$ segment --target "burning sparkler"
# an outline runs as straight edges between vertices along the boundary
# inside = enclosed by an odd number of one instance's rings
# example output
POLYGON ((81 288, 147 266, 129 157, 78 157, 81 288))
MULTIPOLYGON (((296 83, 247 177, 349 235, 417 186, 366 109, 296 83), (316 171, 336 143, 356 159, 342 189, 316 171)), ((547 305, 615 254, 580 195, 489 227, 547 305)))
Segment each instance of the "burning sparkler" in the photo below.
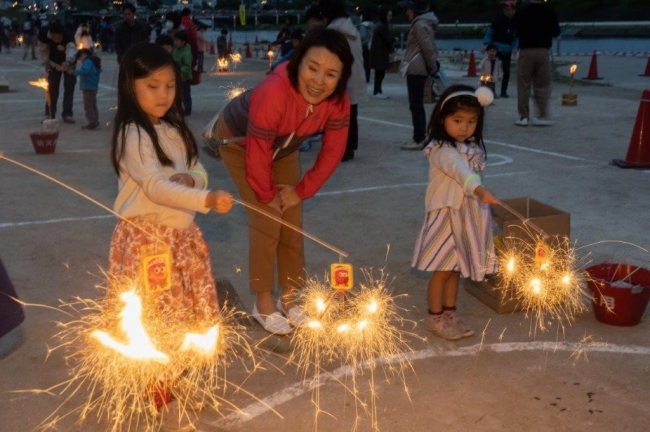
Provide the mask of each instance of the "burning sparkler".
POLYGON ((231 54, 229 56, 232 62, 233 66, 233 71, 236 71, 237 66, 240 62, 241 64, 242 58, 241 53, 237 53, 239 52, 231 54))
POLYGON ((62 418, 77 413, 82 420, 92 413, 109 423, 112 431, 136 429, 144 423, 148 431, 154 427, 158 412, 157 407, 167 392, 178 400, 183 412, 197 404, 211 406, 216 409, 224 402, 217 390, 225 390, 225 368, 234 358, 253 357, 251 349, 241 332, 233 324, 236 313, 225 306, 216 321, 188 323, 183 316, 174 316, 171 309, 162 310, 156 299, 125 282, 116 286, 118 292, 98 301, 80 299, 61 307, 79 318, 66 323, 60 323, 62 330, 57 336, 68 353, 67 358, 73 378, 56 386, 62 388, 61 394, 67 394, 66 402, 71 402, 74 395, 86 389, 88 395, 84 403, 66 414, 54 413, 43 422, 43 427, 54 427, 62 418))
MULTIPOLYGON (((348 389, 354 398, 357 411, 365 411, 371 418, 373 429, 378 430, 376 409, 377 395, 374 389, 375 371, 379 365, 383 365, 382 359, 397 359, 396 363, 384 370, 404 382, 404 372, 409 366, 408 353, 412 351, 406 339, 407 333, 399 329, 395 324, 404 325, 404 319, 399 316, 395 300, 388 291, 384 277, 374 281, 370 274, 365 272, 367 284, 362 284, 357 292, 347 292, 343 307, 339 300, 339 292, 316 280, 308 280, 305 289, 300 292, 300 300, 306 314, 311 318, 306 327, 297 329, 291 343, 294 347, 292 359, 305 377, 312 376, 316 380, 326 364, 338 363, 349 366, 355 373, 348 389), (363 366, 368 367, 368 378, 371 389, 370 401, 364 402, 357 385, 357 375, 362 373, 363 366)), ((318 405, 318 383, 314 383, 314 402, 318 405)), ((404 384, 404 391, 409 391, 404 384)))
POLYGON ((275 55, 274 51, 272 49, 267 52, 267 56, 269 60, 269 69, 271 69, 275 55))
POLYGON ((227 72, 229 64, 227 59, 225 58, 219 58, 216 60, 217 64, 217 71, 220 72, 227 72))

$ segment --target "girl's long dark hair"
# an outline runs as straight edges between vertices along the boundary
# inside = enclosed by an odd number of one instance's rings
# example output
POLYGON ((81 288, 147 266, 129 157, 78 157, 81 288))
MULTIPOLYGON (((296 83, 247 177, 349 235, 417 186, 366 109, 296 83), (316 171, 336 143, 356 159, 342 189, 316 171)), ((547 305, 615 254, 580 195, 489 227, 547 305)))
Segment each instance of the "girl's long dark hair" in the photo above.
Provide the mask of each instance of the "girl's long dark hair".
POLYGON ((474 134, 470 138, 480 146, 487 156, 487 151, 483 140, 484 108, 479 102, 476 97, 468 95, 460 95, 447 100, 445 99, 454 92, 467 91, 474 93, 475 89, 467 85, 454 85, 447 88, 440 97, 438 102, 431 116, 428 126, 428 141, 444 141, 455 147, 456 147, 455 141, 446 131, 444 127, 444 119, 449 116, 460 110, 475 111, 478 116, 477 124, 474 134))
POLYGON ((175 70, 176 84, 176 92, 173 105, 161 119, 176 129, 182 138, 185 148, 188 167, 196 161, 198 156, 198 148, 195 140, 184 120, 181 94, 183 87, 183 81, 178 67, 170 54, 163 48, 157 45, 145 42, 132 45, 126 52, 120 65, 118 81, 117 109, 113 124, 113 132, 111 142, 111 159, 113 167, 119 177, 120 173, 120 162, 124 154, 126 139, 126 128, 132 123, 138 127, 138 134, 142 130, 150 137, 159 162, 164 166, 173 166, 173 163, 161 148, 156 131, 148 115, 140 108, 135 91, 135 80, 144 78, 164 67, 170 66, 175 70))

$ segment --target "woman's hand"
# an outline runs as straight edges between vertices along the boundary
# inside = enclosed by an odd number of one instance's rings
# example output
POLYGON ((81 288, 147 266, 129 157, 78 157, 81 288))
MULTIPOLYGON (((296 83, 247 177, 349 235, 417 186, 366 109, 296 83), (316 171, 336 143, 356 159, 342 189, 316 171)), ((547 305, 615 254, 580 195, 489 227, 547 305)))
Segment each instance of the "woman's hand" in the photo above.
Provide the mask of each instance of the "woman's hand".
POLYGON ((206 200, 206 207, 212 208, 214 210, 219 213, 227 213, 232 208, 233 202, 233 196, 228 192, 221 190, 215 190, 209 192, 206 200))
POLYGON ((498 200, 488 189, 481 185, 480 185, 474 189, 474 195, 478 197, 484 204, 498 204, 499 202, 498 200))
POLYGON ((279 192, 280 199, 282 212, 283 212, 290 208, 299 204, 303 200, 296 194, 294 186, 289 185, 285 184, 278 184, 279 192))
POLYGON ((274 210, 281 214, 283 213, 281 202, 280 193, 277 193, 274 197, 272 201, 267 204, 270 207, 274 210))
POLYGON ((175 182, 182 185, 193 188, 195 186, 195 182, 194 179, 191 174, 187 173, 179 173, 172 175, 169 179, 170 181, 175 182))

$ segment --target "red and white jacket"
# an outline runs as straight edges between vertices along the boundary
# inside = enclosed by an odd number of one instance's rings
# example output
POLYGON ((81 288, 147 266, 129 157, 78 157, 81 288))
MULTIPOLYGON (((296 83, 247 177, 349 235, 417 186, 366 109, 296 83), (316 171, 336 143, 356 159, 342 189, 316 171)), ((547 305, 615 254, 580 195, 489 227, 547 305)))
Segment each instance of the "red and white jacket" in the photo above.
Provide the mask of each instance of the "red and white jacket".
POLYGON ((272 176, 272 162, 297 151, 306 138, 323 130, 322 147, 313 166, 295 187, 295 191, 302 200, 313 197, 332 174, 340 162, 346 147, 349 126, 350 104, 347 92, 342 99, 330 98, 315 106, 306 102, 298 90, 294 89, 290 82, 286 62, 277 67, 270 75, 253 89, 242 94, 230 101, 223 111, 223 118, 232 136, 246 136, 245 140, 238 143, 246 148, 246 177, 258 200, 264 203, 270 203, 277 192, 272 176))

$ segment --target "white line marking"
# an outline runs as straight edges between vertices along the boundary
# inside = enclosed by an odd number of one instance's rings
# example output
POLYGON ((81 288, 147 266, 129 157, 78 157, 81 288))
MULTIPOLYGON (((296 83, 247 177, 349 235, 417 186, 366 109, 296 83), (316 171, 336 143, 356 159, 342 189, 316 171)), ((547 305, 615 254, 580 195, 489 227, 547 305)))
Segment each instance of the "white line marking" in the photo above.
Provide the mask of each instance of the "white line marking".
MULTIPOLYGON (((613 345, 602 343, 591 343, 587 344, 563 342, 518 342, 516 343, 479 344, 449 350, 445 350, 439 347, 416 351, 389 358, 378 358, 359 366, 365 368, 372 364, 382 363, 389 364, 405 361, 413 361, 437 357, 454 357, 472 355, 476 355, 483 352, 505 353, 519 351, 556 351, 650 355, 650 347, 639 346, 613 345)), ((327 383, 339 381, 342 377, 352 375, 356 370, 350 366, 343 366, 330 373, 323 373, 313 379, 308 379, 294 384, 244 408, 240 411, 228 415, 221 419, 206 424, 214 427, 229 428, 241 427, 245 422, 268 412, 272 408, 306 393, 327 383)))
POLYGON ((66 218, 37 221, 14 222, 4 223, 0 223, 0 229, 4 228, 23 227, 21 226, 39 225, 70 222, 77 221, 81 221, 99 219, 115 218, 115 215, 102 215, 100 216, 77 217, 71 218, 66 218))

